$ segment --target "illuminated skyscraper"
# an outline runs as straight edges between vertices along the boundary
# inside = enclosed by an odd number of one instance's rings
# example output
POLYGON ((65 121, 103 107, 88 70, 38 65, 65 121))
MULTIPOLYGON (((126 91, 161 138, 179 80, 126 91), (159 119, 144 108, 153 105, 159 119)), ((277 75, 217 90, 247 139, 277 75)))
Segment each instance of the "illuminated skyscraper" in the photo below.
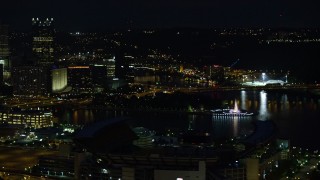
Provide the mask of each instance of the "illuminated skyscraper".
POLYGON ((33 18, 32 21, 32 42, 33 60, 35 65, 39 67, 43 67, 44 72, 40 75, 39 79, 43 79, 44 80, 44 84, 47 92, 50 92, 52 88, 51 85, 51 73, 50 69, 51 69, 54 63, 54 36, 55 32, 53 24, 53 18, 46 18, 45 20, 41 20, 38 18, 33 18))
POLYGON ((115 68, 116 66, 115 57, 114 57, 110 59, 104 59, 105 65, 106 63, 107 71, 107 78, 111 79, 115 77, 115 68))
POLYGON ((33 18, 32 21, 32 25, 33 39, 32 44, 33 48, 33 53, 35 60, 36 64, 41 65, 39 66, 50 67, 54 62, 54 35, 53 18, 47 18, 47 19, 43 21, 39 20, 39 18, 33 18))
POLYGON ((60 69, 56 69, 52 70, 52 91, 53 93, 60 92, 66 89, 67 85, 67 68, 62 68, 60 69))
POLYGON ((5 80, 9 78, 10 76, 10 65, 9 56, 10 54, 8 42, 8 25, 5 25, 0 23, 0 64, 4 65, 3 66, 3 75, 5 80))

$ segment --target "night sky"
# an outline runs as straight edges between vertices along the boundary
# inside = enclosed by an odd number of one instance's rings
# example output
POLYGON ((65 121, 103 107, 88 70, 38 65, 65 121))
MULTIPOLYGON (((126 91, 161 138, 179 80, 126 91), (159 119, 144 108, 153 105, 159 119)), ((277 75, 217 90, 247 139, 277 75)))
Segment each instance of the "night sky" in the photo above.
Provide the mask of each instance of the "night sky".
POLYGON ((71 31, 96 31, 121 28, 160 28, 183 27, 208 27, 212 28, 219 27, 301 27, 320 27, 320 11, 318 10, 320 2, 289 0, 186 0, 3 0, 1 4, 0 18, 4 22, 10 25, 13 29, 22 31, 30 29, 32 17, 52 17, 55 19, 57 28, 62 30, 71 31))

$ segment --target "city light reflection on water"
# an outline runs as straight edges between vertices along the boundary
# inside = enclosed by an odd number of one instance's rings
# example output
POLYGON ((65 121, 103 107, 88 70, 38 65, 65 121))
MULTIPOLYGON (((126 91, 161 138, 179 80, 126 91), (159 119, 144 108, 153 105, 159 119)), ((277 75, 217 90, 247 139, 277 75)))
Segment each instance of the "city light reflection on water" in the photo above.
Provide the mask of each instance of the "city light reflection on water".
POLYGON ((217 117, 212 117, 214 132, 214 134, 227 137, 227 135, 232 136, 241 136, 245 134, 248 134, 253 131, 253 126, 252 122, 259 120, 260 121, 273 121, 276 125, 279 131, 277 135, 281 138, 287 138, 292 140, 292 142, 298 145, 306 144, 306 146, 318 146, 315 148, 320 148, 320 145, 310 142, 314 137, 314 132, 316 131, 320 124, 318 120, 320 116, 320 97, 308 94, 306 95, 302 92, 286 93, 282 91, 237 91, 231 92, 223 93, 223 102, 229 102, 232 104, 235 98, 240 108, 257 114, 251 118, 217 117))
POLYGON ((211 109, 220 108, 226 104, 232 107, 236 102, 240 108, 256 114, 255 116, 246 118, 240 117, 233 118, 227 117, 214 117, 211 115, 193 115, 174 113, 167 114, 157 113, 134 113, 117 111, 93 110, 66 110, 58 117, 62 122, 85 123, 89 123, 96 120, 106 120, 114 117, 123 116, 131 116, 134 120, 129 124, 132 126, 143 126, 151 130, 176 129, 183 131, 189 130, 210 132, 215 138, 231 138, 233 137, 247 135, 253 132, 254 128, 253 122, 257 120, 265 121, 269 120, 275 122, 279 131, 280 136, 285 138, 289 137, 298 141, 302 141, 305 143, 308 141, 300 140, 303 137, 311 139, 314 135, 311 133, 316 131, 320 124, 318 120, 320 116, 320 96, 306 96, 302 93, 288 93, 281 91, 226 91, 222 92, 214 92, 214 96, 208 92, 208 98, 215 102, 221 102, 221 107, 208 107, 211 109))
POLYGON ((237 115, 233 120, 233 135, 234 137, 238 136, 239 124, 239 118, 237 115))
POLYGON ((260 103, 259 114, 257 118, 259 120, 263 121, 268 120, 269 116, 268 110, 267 107, 267 101, 268 103, 267 97, 267 93, 265 91, 261 91, 260 94, 260 103))
POLYGON ((244 91, 241 91, 241 109, 246 109, 246 102, 247 96, 246 95, 246 91, 242 90, 244 91))

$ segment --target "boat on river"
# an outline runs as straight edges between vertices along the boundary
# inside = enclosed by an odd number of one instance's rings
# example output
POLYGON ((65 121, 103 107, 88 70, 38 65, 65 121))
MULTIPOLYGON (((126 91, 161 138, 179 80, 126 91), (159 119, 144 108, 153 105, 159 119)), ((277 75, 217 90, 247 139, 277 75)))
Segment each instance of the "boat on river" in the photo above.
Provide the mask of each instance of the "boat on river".
POLYGON ((210 110, 214 116, 233 116, 231 117, 237 116, 241 116, 239 117, 246 116, 253 116, 254 114, 254 113, 246 111, 246 110, 239 109, 237 104, 235 100, 234 107, 233 109, 229 108, 218 109, 210 110))

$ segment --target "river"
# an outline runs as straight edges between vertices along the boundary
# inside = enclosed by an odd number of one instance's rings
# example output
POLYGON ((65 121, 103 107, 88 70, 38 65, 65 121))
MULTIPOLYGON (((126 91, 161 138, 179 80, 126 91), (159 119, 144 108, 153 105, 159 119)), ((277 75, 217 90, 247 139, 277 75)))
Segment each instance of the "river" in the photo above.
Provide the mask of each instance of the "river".
MULTIPOLYGON (((80 124, 87 124, 99 120, 107 120, 116 117, 122 116, 131 117, 131 119, 128 123, 132 127, 142 126, 152 130, 163 132, 180 132, 192 129, 192 130, 211 133, 215 139, 220 139, 231 138, 249 135, 253 132, 254 126, 252 122, 257 121, 274 121, 278 130, 278 138, 289 139, 292 146, 296 146, 313 149, 320 149, 320 143, 317 139, 320 128, 320 96, 309 92, 301 91, 284 91, 272 90, 268 91, 264 90, 251 91, 239 90, 232 91, 212 92, 206 92, 205 95, 213 101, 222 101, 221 106, 227 105, 232 106, 237 103, 238 107, 245 110, 253 112, 257 115, 252 118, 216 118, 210 115, 195 115, 183 113, 160 113, 150 112, 150 113, 114 111, 96 110, 89 110, 55 109, 55 114, 61 123, 80 124)), ((220 107, 211 107, 215 109, 220 107)))

